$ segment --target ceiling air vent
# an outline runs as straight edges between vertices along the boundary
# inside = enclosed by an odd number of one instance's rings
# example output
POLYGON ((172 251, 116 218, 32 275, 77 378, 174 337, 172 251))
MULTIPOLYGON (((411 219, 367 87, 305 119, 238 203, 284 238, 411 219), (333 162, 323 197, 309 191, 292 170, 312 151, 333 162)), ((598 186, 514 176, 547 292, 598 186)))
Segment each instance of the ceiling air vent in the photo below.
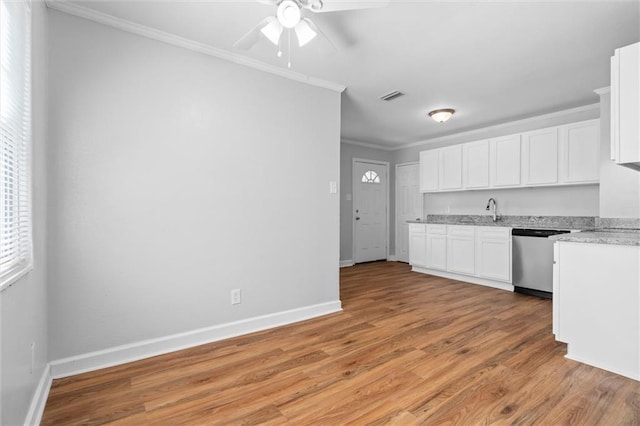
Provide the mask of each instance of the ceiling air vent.
POLYGON ((380 96, 380 99, 384 101, 390 101, 404 95, 404 93, 397 91, 393 91, 384 95, 380 96))

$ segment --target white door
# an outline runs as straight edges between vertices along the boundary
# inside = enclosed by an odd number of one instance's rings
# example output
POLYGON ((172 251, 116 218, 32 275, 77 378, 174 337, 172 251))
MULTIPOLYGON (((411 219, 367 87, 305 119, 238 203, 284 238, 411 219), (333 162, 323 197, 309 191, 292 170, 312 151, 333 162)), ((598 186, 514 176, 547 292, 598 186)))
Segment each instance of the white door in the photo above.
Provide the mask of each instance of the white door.
POLYGON ((409 262, 409 225, 406 221, 422 218, 423 214, 423 198, 419 188, 419 177, 420 165, 416 163, 396 165, 396 260, 404 262, 409 262))
POLYGON ((355 263, 387 259, 387 206, 388 166, 385 164, 355 160, 353 168, 354 197, 353 201, 354 211, 354 247, 355 263))

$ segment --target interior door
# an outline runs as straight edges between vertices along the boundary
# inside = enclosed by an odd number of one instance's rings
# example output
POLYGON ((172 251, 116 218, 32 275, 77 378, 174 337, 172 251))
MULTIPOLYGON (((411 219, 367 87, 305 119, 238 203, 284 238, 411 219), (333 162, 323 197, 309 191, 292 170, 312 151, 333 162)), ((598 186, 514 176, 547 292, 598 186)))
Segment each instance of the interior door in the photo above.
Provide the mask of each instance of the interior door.
POLYGON ((353 201, 354 211, 354 262, 358 263, 386 259, 387 255, 387 210, 388 166, 384 164, 356 160, 353 167, 354 197, 353 201))
POLYGON ((419 177, 420 167, 419 163, 396 165, 396 260, 404 262, 409 262, 409 225, 406 221, 422 218, 423 212, 422 194, 419 187, 419 177))

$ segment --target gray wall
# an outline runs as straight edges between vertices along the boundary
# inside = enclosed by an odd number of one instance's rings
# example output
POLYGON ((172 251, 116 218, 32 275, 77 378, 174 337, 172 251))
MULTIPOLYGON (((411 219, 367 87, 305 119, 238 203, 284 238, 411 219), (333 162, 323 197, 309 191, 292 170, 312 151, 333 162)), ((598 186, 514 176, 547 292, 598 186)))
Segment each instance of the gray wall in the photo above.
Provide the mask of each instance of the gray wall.
POLYGON ((129 343, 301 307, 339 300, 338 266, 339 254, 339 195, 329 193, 329 181, 339 181, 340 94, 305 85, 56 12, 50 12, 50 101, 51 166, 50 175, 50 357, 54 360, 129 343), (242 304, 230 306, 230 289, 242 288, 242 304))
POLYGON ((31 401, 48 359, 47 335, 46 241, 47 191, 46 168, 47 147, 47 127, 46 123, 47 111, 47 86, 46 82, 47 54, 46 45, 47 35, 46 8, 43 2, 32 2, 33 24, 33 42, 32 46, 33 58, 33 138, 34 266, 32 271, 0 294, 0 380, 1 408, 0 425, 16 425, 23 424, 31 401), (31 369, 31 342, 35 343, 33 371, 31 369))
POLYGON ((394 205, 394 195, 395 167, 391 164, 392 156, 392 152, 379 149, 370 148, 343 142, 342 141, 340 151, 340 179, 341 183, 340 194, 340 261, 349 261, 353 260, 353 205, 351 200, 347 200, 347 194, 352 195, 353 182, 352 169, 352 160, 355 158, 390 162, 389 178, 390 202, 389 208, 390 216, 389 220, 390 226, 390 250, 390 254, 395 254, 394 205))
MULTIPOLYGON (((425 214, 486 214, 485 208, 488 198, 493 197, 497 199, 499 213, 507 215, 542 215, 597 216, 599 207, 599 192, 598 185, 578 186, 470 191, 430 194, 424 194, 425 214)), ((461 134, 453 135, 400 150, 394 152, 393 163, 401 163, 419 160, 419 152, 423 150, 523 132, 536 129, 599 117, 599 109, 593 108, 585 111, 554 117, 546 117, 495 127, 491 127, 461 134)), ((596 96, 594 102, 598 101, 596 96)))
POLYGON ((615 164, 610 158, 610 130, 611 126, 610 107, 610 94, 603 94, 601 98, 601 137, 600 200, 600 216, 607 218, 640 218, 640 172, 615 164))

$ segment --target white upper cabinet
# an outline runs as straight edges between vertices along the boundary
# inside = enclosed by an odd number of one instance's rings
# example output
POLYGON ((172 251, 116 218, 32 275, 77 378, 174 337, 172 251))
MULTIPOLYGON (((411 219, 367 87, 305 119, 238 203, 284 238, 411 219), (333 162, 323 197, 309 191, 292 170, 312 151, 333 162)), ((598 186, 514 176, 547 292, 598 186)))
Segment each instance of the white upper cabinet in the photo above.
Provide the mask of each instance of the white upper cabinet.
POLYGON ((490 143, 490 156, 491 154, 490 168, 491 186, 496 187, 519 186, 521 183, 521 165, 520 161, 521 155, 521 137, 519 134, 500 138, 492 139, 490 143))
POLYGON ((456 145, 439 149, 439 189, 444 190, 451 190, 462 189, 462 145, 456 145))
POLYGON ((599 183, 600 155, 600 139, 599 118, 512 135, 429 150, 420 152, 420 192, 436 192, 531 186, 545 186, 587 184, 599 183))
POLYGON ((439 150, 436 149, 420 152, 420 191, 422 192, 437 191, 439 187, 438 183, 439 179, 438 165, 439 163, 439 150))
POLYGON ((640 42, 614 50, 616 51, 611 60, 611 158, 617 163, 640 171, 640 42))
POLYGON ((488 139, 482 141, 467 143, 463 145, 463 185, 465 189, 489 188, 489 156, 490 152, 488 139))
POLYGON ((522 134, 522 157, 523 185, 548 185, 558 183, 558 163, 559 145, 558 128, 555 127, 526 133, 522 134))
POLYGON ((560 131, 560 168, 561 174, 560 178, 561 182, 572 183, 596 183, 599 181, 600 161, 600 131, 599 120, 596 119, 577 123, 561 126, 560 131))

